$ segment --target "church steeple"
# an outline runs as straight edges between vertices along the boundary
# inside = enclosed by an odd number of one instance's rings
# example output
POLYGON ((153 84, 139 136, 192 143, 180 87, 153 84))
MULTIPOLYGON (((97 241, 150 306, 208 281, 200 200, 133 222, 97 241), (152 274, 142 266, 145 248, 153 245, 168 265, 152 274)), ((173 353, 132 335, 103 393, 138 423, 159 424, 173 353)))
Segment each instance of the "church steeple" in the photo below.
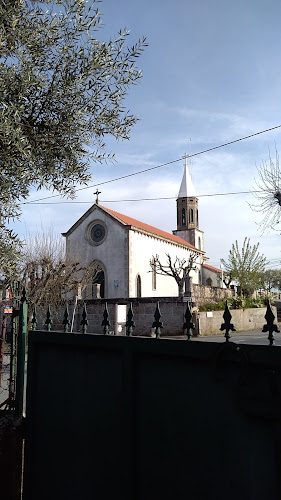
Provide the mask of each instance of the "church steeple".
POLYGON ((188 157, 186 154, 185 157, 184 172, 177 200, 177 230, 173 232, 195 246, 195 247, 203 250, 203 233, 199 229, 198 200, 188 167, 188 157))
POLYGON ((178 197, 178 198, 195 197, 196 197, 196 193, 188 168, 188 157, 186 153, 185 155, 185 159, 184 172, 179 192, 178 197))

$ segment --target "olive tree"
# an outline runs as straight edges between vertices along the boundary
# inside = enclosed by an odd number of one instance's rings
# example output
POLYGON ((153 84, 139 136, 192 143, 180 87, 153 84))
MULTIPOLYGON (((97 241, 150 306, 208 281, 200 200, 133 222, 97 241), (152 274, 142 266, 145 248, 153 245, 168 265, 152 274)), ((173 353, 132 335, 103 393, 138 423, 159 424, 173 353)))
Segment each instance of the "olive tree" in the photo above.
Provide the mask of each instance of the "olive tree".
POLYGON ((4 234, 8 219, 20 216, 20 203, 27 198, 31 189, 43 187, 56 190, 61 195, 74 196, 76 186, 90 180, 90 167, 93 162, 101 162, 111 156, 106 152, 105 139, 108 134, 118 139, 128 139, 131 128, 138 118, 127 110, 123 103, 129 87, 141 78, 141 73, 136 66, 136 60, 146 44, 144 38, 131 46, 127 46, 128 30, 121 31, 111 40, 102 42, 100 29, 102 25, 97 0, 48 0, 41 2, 34 0, 2 0, 0 4, 0 175, 1 204, 0 213, 0 254, 4 252, 2 241, 10 235, 4 234))

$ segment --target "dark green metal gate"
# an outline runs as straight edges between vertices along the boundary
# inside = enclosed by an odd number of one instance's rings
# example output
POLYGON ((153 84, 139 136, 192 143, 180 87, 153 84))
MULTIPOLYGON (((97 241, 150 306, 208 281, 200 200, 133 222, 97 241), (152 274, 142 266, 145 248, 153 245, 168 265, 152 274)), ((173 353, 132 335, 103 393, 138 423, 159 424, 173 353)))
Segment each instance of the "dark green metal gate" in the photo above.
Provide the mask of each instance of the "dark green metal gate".
POLYGON ((281 387, 281 347, 237 345, 231 343, 219 344, 143 338, 37 332, 30 332, 27 403, 27 428, 24 485, 24 500, 52 499, 85 500, 91 499, 140 500, 160 499, 271 500, 281 497, 280 429, 281 387))

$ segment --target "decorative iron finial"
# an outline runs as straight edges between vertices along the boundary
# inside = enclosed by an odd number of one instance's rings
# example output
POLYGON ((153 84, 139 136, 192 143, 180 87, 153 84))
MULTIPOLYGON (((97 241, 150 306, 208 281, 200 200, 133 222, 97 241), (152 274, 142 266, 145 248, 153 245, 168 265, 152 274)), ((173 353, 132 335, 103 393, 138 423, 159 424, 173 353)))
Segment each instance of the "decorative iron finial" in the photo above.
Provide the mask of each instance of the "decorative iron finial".
POLYGON ((157 302, 157 305, 154 316, 155 320, 152 325, 152 328, 156 328, 155 334, 156 332, 156 338, 159 338, 161 333, 161 328, 163 328, 163 324, 160 320, 161 316, 159 304, 159 302, 157 302))
POLYGON ((69 315, 68 304, 66 304, 66 306, 65 310, 62 324, 64 325, 64 332, 67 333, 70 325, 69 315))
POLYGON ((82 314, 82 319, 80 325, 82 325, 82 334, 86 334, 87 332, 87 328, 89 321, 88 323, 87 314, 87 310, 85 302, 84 304, 82 314))
POLYGON ((226 342, 228 342, 231 337, 229 331, 236 331, 233 324, 231 323, 230 323, 232 316, 229 309, 228 305, 228 301, 226 300, 224 313, 223 316, 225 322, 221 325, 220 331, 226 330, 225 335, 226 342))
POLYGON ((51 316, 50 305, 48 305, 47 314, 45 324, 47 327, 47 328, 48 333, 51 329, 52 321, 51 316))
POLYGON ((98 197, 101 193, 98 189, 98 187, 95 193, 94 193, 96 196, 96 204, 99 204, 99 197, 98 197))
POLYGON ((104 328, 104 334, 107 335, 109 334, 109 329, 110 325, 109 316, 108 310, 107 303, 105 303, 105 309, 104 309, 102 325, 104 328))
POLYGON ((275 344, 275 341, 274 332, 278 333, 280 331, 278 327, 274 322, 275 316, 272 310, 269 300, 267 302, 267 308, 266 312, 265 317, 267 323, 263 326, 262 332, 269 332, 268 337, 270 347, 271 346, 275 344))
POLYGON ((187 332, 187 340, 190 340, 193 335, 193 331, 195 328, 195 326, 193 322, 192 321, 192 316, 191 307, 189 302, 187 302, 187 306, 186 311, 184 316, 186 320, 183 326, 184 331, 186 328, 187 332))
POLYGON ((132 336, 134 327, 135 327, 134 316, 132 305, 132 303, 131 301, 127 316, 127 321, 125 325, 127 329, 127 336, 132 336))
POLYGON ((32 330, 35 331, 37 327, 37 316, 36 305, 34 305, 33 313, 31 321, 32 326, 32 330))
POLYGON ((22 294, 21 301, 22 303, 27 301, 27 297, 25 285, 22 290, 22 294))

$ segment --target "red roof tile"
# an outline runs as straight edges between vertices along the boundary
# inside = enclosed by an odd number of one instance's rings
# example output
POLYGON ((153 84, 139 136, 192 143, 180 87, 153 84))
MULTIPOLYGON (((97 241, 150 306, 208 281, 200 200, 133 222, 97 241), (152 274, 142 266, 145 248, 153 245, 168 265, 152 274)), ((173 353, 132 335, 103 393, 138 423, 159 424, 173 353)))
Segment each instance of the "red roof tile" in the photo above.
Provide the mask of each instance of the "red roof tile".
POLYGON ((204 262, 203 266, 213 271, 221 273, 221 269, 219 269, 215 267, 205 263, 204 262))
POLYGON ((161 230, 135 219, 120 213, 114 211, 106 207, 100 205, 98 206, 108 213, 112 215, 117 219, 123 223, 145 231, 155 235, 169 240, 175 243, 182 245, 187 246, 195 250, 194 246, 178 236, 172 234, 161 230))

